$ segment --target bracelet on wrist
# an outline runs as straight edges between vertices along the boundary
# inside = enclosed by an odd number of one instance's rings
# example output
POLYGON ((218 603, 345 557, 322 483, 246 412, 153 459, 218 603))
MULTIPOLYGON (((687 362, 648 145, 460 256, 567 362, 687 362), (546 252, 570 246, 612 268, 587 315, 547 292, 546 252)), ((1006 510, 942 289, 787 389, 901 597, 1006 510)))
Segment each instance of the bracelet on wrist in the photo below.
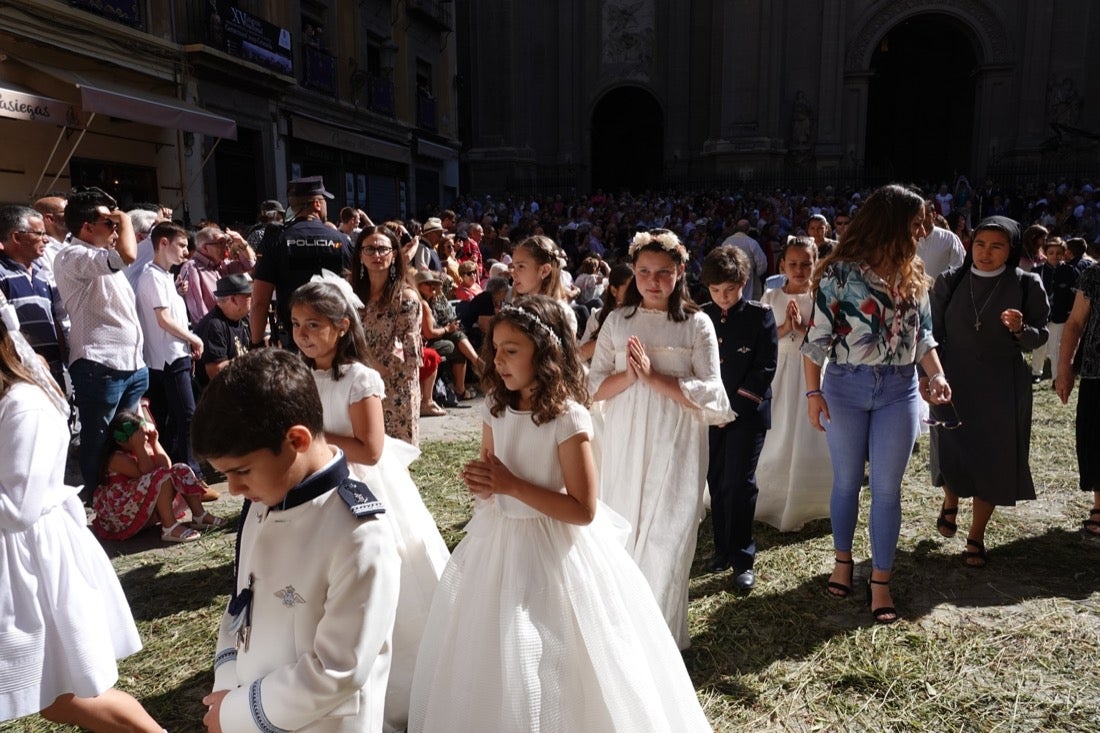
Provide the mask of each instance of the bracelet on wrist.
POLYGON ((823 396, 823 391, 819 389, 810 390, 805 393, 805 397, 808 398, 815 396, 823 396))
POLYGON ((937 378, 942 378, 946 383, 946 377, 942 371, 931 375, 927 378, 929 382, 937 378))

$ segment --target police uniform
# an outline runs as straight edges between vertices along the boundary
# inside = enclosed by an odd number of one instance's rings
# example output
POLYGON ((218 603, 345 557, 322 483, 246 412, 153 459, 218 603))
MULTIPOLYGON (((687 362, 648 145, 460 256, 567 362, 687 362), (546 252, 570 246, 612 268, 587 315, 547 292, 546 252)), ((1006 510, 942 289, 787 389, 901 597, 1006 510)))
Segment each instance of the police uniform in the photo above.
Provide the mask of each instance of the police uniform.
MULTIPOLYGON (((316 219, 294 218, 281 227, 274 224, 268 225, 258 253, 258 259, 253 278, 270 283, 274 286, 279 322, 285 330, 283 337, 284 345, 292 344, 289 332, 290 316, 288 302, 294 290, 325 269, 340 274, 352 268, 353 244, 345 234, 316 219)), ((325 190, 319 177, 291 180, 289 189, 291 197, 317 195, 331 199, 332 195, 325 190)))
POLYGON ((759 302, 742 299, 725 313, 712 302, 702 307, 712 321, 717 335, 721 378, 737 419, 723 427, 710 427, 710 454, 708 474, 715 548, 714 563, 732 567, 739 573, 753 568, 756 548, 753 536, 753 525, 757 493, 755 471, 766 432, 771 426, 771 383, 775 373, 778 351, 776 322, 770 307, 759 302))
POLYGON ((391 636, 397 602, 400 564, 392 531, 380 505, 365 485, 350 479, 343 454, 339 451, 330 463, 291 490, 282 504, 270 507, 253 502, 243 513, 237 543, 235 593, 220 624, 213 690, 229 690, 220 707, 220 727, 226 731, 337 733, 381 732, 391 653, 391 636))

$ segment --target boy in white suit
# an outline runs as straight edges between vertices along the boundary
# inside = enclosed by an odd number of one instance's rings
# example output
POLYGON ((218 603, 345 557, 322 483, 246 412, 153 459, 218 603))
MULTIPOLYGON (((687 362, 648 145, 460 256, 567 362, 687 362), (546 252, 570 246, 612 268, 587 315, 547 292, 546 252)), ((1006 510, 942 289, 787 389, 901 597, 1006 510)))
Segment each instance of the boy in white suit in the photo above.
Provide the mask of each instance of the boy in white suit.
POLYGON ((343 453, 327 444, 322 433, 322 406, 310 371, 296 354, 276 349, 261 349, 235 359, 205 389, 192 424, 194 449, 227 477, 230 493, 246 497, 237 540, 234 594, 220 625, 213 692, 202 700, 209 707, 203 722, 211 732, 284 731, 338 733, 382 730, 383 707, 390 663, 390 641, 398 594, 399 561, 390 524, 381 513, 385 511, 366 486, 349 478, 343 453))

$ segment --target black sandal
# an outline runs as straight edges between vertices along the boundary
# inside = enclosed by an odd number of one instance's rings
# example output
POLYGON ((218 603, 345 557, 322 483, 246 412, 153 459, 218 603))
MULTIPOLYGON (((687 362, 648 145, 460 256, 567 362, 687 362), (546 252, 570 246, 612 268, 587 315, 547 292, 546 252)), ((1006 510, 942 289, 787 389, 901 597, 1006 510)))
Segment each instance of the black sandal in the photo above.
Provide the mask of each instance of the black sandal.
POLYGON ((1100 516, 1100 508, 1092 508, 1089 513, 1090 519, 1083 521, 1083 532, 1087 535, 1093 537, 1100 537, 1100 520, 1094 519, 1093 517, 1100 516))
POLYGON ((986 549, 983 542, 974 539, 968 538, 966 544, 968 549, 963 551, 962 556, 964 561, 967 566, 975 568, 981 568, 985 566, 987 561, 986 553, 986 549), (969 550, 972 545, 977 550, 969 550))
MULTIPOLYGON (((894 606, 885 606, 871 609, 871 614, 876 623, 885 625, 895 623, 900 617, 894 606)), ((889 581, 884 581, 869 579, 867 588, 868 606, 872 605, 871 585, 890 585, 889 581)))
POLYGON ((955 537, 958 528, 956 523, 948 520, 947 516, 954 518, 958 512, 958 507, 948 508, 941 504, 941 509, 936 521, 936 528, 940 535, 946 538, 951 538, 955 537))
MULTIPOLYGON (((827 581, 827 593, 835 598, 842 599, 846 598, 851 594, 852 590, 851 584, 847 585, 834 581, 827 581)), ((844 560, 837 558, 833 558, 836 565, 845 565, 854 566, 854 561, 852 559, 844 560)), ((854 567, 851 573, 854 574, 854 567)))

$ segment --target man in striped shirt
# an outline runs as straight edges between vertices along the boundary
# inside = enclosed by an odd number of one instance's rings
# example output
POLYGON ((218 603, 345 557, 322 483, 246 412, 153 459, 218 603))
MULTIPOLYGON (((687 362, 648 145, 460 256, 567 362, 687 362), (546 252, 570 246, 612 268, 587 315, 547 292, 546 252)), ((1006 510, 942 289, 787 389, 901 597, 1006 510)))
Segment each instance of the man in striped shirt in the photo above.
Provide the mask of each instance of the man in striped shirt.
POLYGON ((64 335, 60 326, 64 313, 59 294, 44 266, 42 258, 48 239, 42 216, 29 206, 9 205, 0 208, 0 290, 15 309, 20 322, 20 330, 32 347, 48 364, 51 374, 64 390, 63 366, 66 352, 64 335))

